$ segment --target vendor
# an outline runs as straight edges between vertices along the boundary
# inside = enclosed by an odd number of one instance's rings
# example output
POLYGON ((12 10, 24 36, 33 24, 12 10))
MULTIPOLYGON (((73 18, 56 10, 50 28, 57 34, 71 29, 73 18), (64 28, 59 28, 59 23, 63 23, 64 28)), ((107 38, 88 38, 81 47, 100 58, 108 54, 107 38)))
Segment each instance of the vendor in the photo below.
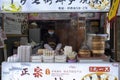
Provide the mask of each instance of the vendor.
POLYGON ((61 49, 62 45, 60 42, 59 38, 55 33, 55 28, 53 26, 49 26, 48 28, 48 32, 49 33, 45 34, 44 39, 44 47, 45 49, 59 51, 61 49))

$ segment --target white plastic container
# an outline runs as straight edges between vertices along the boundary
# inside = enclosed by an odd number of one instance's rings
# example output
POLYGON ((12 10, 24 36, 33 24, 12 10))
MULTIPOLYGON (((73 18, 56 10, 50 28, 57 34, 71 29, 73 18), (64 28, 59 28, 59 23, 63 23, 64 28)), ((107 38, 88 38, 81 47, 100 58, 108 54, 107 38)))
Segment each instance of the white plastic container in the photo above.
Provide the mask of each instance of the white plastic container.
POLYGON ((66 62, 67 56, 65 55, 56 55, 55 58, 55 62, 66 62))
POLYGON ((43 54, 43 62, 51 63, 54 62, 54 56, 44 56, 43 54))

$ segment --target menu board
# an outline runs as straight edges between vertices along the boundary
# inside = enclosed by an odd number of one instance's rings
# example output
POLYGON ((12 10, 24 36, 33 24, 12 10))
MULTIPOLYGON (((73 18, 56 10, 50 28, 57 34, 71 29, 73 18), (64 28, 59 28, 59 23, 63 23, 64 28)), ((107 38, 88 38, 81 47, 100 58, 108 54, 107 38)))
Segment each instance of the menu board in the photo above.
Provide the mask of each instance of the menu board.
POLYGON ((27 24, 26 26, 22 26, 27 23, 26 19, 27 21, 27 14, 17 13, 9 14, 11 13, 7 13, 5 14, 4 15, 4 27, 3 27, 5 32, 7 33, 5 34, 22 34, 22 29, 27 27, 27 24))
POLYGON ((117 63, 29 63, 25 62, 21 63, 13 63, 3 62, 2 65, 2 80, 120 80, 119 77, 119 64, 117 63))

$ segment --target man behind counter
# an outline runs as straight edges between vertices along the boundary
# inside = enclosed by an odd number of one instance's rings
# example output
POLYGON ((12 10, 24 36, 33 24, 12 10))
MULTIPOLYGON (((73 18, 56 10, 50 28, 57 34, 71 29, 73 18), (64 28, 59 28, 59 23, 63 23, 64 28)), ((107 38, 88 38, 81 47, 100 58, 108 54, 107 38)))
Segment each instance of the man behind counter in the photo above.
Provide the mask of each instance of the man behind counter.
POLYGON ((44 43, 44 48, 50 50, 55 50, 56 52, 60 50, 62 46, 61 42, 60 42, 59 38, 55 33, 55 28, 53 26, 49 26, 48 29, 48 33, 46 34, 45 35, 43 39, 44 43))

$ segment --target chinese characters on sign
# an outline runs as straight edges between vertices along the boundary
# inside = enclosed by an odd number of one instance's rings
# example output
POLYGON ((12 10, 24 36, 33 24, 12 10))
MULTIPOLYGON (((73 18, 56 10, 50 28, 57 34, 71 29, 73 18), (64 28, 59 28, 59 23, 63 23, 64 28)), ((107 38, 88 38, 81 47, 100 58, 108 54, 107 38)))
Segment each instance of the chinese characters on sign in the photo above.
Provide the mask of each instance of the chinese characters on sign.
POLYGON ((23 6, 26 2, 26 0, 21 0, 20 2, 23 6))
POLYGON ((22 76, 28 74, 26 75, 30 75, 28 72, 28 68, 24 68, 21 75, 22 76))
POLYGON ((92 12, 98 11, 96 12, 101 11, 109 11, 110 5, 111 0, 9 0, 9 1, 7 0, 4 0, 0 1, 0 3, 2 11, 17 12, 59 12, 63 11, 64 12, 71 12, 78 11, 76 12, 80 11, 83 12, 94 11, 92 12), (7 3, 5 2, 7 1, 7 3))
POLYGON ((95 66, 89 68, 90 73, 91 72, 110 72, 110 67, 93 67, 95 66))
MULTIPOLYGON (((37 78, 42 77, 43 73, 42 74, 42 69, 40 67, 36 67, 35 69, 34 67, 34 71, 33 76, 37 78)), ((23 68, 21 75, 22 76, 26 75, 30 75, 29 71, 28 73, 28 68, 23 68)))
POLYGON ((43 75, 42 70, 40 67, 36 67, 34 70, 34 74, 33 72, 34 77, 39 77, 37 78, 42 77, 42 73, 43 75))
MULTIPOLYGON (((99 4, 101 4, 107 2, 109 2, 109 0, 77 0, 80 2, 78 3, 83 3, 84 5, 84 3, 88 4, 91 3, 96 4, 94 3, 99 4)), ((55 3, 61 3, 62 5, 67 2, 67 0, 44 0, 42 1, 46 3, 49 3, 49 5, 52 5, 53 1, 55 1, 55 3)), ((68 5, 72 5, 71 4, 76 2, 76 0, 68 0, 68 4, 68 5)), ((40 4, 40 1, 42 2, 41 0, 34 0, 32 1, 32 5, 34 2, 36 4, 40 4)), ((25 4, 27 0, 21 0, 20 3, 24 5, 25 4)), ((12 0, 11 0, 12 2, 14 1, 12 0)))
MULTIPOLYGON (((69 64, 63 63, 17 63, 3 62, 2 65, 2 77, 1 75, 2 79, 0 80, 92 80, 90 79, 85 79, 91 76, 92 77, 96 76, 100 77, 104 75, 105 75, 109 78, 112 76, 112 79, 105 79, 105 80, 115 80, 119 80, 119 64, 117 63, 88 63, 90 64, 82 63, 78 63, 74 64, 74 63, 69 64)), ((99 80, 104 80, 103 78, 99 80)), ((99 79, 95 79, 93 80, 97 80, 99 79)))

